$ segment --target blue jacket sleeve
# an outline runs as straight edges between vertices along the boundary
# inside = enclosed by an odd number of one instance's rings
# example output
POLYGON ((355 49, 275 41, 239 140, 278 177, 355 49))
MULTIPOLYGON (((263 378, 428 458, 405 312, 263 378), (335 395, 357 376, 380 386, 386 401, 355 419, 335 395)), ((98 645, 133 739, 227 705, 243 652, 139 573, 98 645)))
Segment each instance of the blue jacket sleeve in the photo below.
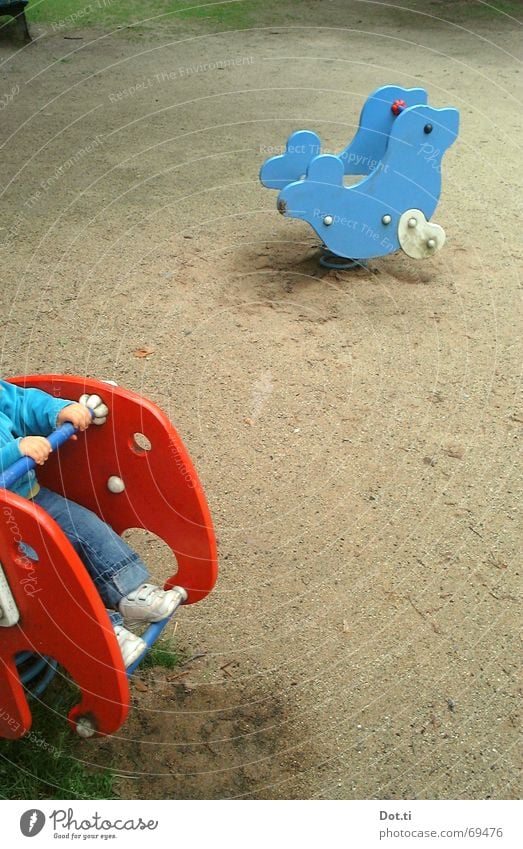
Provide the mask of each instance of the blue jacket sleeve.
POLYGON ((48 436, 56 427, 58 414, 62 408, 74 402, 68 400, 58 399, 38 389, 23 389, 0 379, 0 410, 11 420, 13 432, 17 438, 29 435, 35 435, 48 436))
POLYGON ((0 470, 2 473, 11 465, 23 456, 20 450, 19 445, 21 438, 17 438, 0 447, 0 470))

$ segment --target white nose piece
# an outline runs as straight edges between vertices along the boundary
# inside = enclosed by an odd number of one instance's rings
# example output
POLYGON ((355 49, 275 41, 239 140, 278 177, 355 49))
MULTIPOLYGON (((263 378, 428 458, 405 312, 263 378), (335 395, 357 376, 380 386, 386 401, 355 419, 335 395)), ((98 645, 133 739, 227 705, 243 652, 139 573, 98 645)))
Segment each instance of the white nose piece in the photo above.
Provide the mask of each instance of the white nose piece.
POLYGON ((443 247, 445 240, 445 232, 442 227, 437 224, 427 221, 423 212, 418 209, 409 209, 402 214, 398 223, 398 240, 403 251, 411 258, 420 259, 432 256, 443 247))

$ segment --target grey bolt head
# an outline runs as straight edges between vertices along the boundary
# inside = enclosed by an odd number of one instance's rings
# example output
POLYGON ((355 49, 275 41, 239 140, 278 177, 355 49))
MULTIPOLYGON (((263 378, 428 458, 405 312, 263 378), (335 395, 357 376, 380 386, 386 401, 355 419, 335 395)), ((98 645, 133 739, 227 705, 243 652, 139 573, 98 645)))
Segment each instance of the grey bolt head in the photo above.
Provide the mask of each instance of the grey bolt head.
POLYGON ((125 485, 123 481, 120 477, 114 475, 109 477, 107 483, 107 487, 110 492, 114 494, 122 493, 125 489, 125 485))
POLYGON ((417 219, 413 217, 408 220, 408 227, 411 228, 411 229, 416 227, 417 223, 417 219))
POLYGON ((392 220, 391 215, 387 214, 386 214, 382 216, 382 222, 385 226, 386 225, 390 224, 392 220))
POLYGON ((83 738, 88 738, 94 736, 96 732, 96 728, 91 718, 87 716, 82 716, 78 718, 76 725, 76 731, 79 736, 83 738))
POLYGON ((326 226, 328 226, 332 225, 333 221, 333 217, 330 215, 326 215, 323 220, 323 224, 326 226))
POLYGON ((436 240, 433 238, 429 238, 426 243, 428 248, 431 249, 435 248, 436 246, 436 240))

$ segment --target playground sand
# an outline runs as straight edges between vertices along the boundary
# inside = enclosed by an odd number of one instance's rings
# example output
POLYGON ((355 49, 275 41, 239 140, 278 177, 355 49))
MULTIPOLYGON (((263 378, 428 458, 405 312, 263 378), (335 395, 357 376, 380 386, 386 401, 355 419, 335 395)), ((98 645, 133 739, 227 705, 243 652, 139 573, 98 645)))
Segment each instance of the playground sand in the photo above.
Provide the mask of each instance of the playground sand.
MULTIPOLYGON (((89 762, 117 769, 122 798, 510 798, 518 795, 516 640, 519 548, 517 450, 523 415, 517 393, 519 271, 522 260, 519 213, 521 110, 516 104, 518 25, 507 16, 466 18, 464 4, 456 4, 456 24, 404 11, 339 1, 286 6, 260 29, 216 34, 188 24, 113 33, 33 26, 40 39, 19 52, 3 37, 0 91, 15 92, 1 113, 3 149, 2 373, 67 372, 110 378, 153 399, 169 413, 191 454, 207 493, 218 536, 221 568, 218 587, 205 602, 179 612, 174 638, 185 660, 183 667, 146 669, 137 676, 130 719, 116 738, 88 743, 89 762), (434 220, 446 227, 448 243, 434 258, 420 263, 397 253, 354 272, 328 272, 318 266, 318 243, 308 225, 278 216, 273 193, 261 188, 256 178, 260 164, 300 126, 318 130, 328 150, 341 150, 354 132, 362 102, 375 87, 389 83, 427 86, 432 104, 461 109, 461 136, 443 159, 443 190, 434 220)), ((160 580, 172 572, 162 544, 134 531, 131 535, 160 580)), ((432 3, 430 13, 448 15, 450 4, 432 3)))

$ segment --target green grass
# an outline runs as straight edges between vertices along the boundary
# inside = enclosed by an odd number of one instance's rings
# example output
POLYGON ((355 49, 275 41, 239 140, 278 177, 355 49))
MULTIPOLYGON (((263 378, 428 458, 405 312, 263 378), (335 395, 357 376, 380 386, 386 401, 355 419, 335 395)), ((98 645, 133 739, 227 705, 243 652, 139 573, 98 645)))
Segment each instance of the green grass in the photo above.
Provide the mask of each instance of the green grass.
POLYGON ((65 31, 72 28, 130 26, 144 24, 148 26, 186 20, 198 21, 219 25, 224 28, 240 28, 251 25, 255 11, 265 10, 272 5, 280 5, 277 0, 230 0, 222 2, 199 0, 160 0, 148 5, 138 0, 96 0, 92 3, 87 0, 78 0, 74 5, 68 0, 31 0, 27 9, 27 16, 29 21, 50 23, 65 31))
POLYGON ((66 719, 69 708, 79 699, 77 687, 56 678, 44 695, 45 702, 31 701, 33 724, 30 732, 21 739, 12 741, 0 741, 0 799, 117 799, 114 789, 114 775, 110 768, 96 769, 88 767, 82 760, 89 760, 89 743, 79 740, 71 731, 66 719))
POLYGON ((159 666, 168 669, 172 669, 180 664, 181 658, 175 648, 175 642, 173 638, 169 637, 159 640, 149 651, 146 657, 140 666, 140 669, 146 669, 155 666, 159 666))
POLYGON ((522 9, 521 4, 521 0, 518 2, 510 2, 502 0, 487 0, 487 3, 476 4, 478 13, 493 15, 497 15, 500 13, 505 13, 511 15, 521 15, 522 9))
MULTIPOLYGON (((69 30, 90 27, 113 29, 120 27, 133 27, 140 33, 160 27, 178 25, 183 21, 213 29, 241 29, 264 23, 284 22, 290 20, 306 24, 301 5, 301 0, 221 0, 156 0, 148 5, 141 0, 78 0, 30 0, 26 13, 29 21, 50 24, 53 31, 65 32, 69 30)), ((507 15, 518 15, 521 11, 521 3, 516 0, 494 0, 486 4, 472 0, 448 0, 437 5, 428 7, 426 3, 418 0, 415 7, 422 11, 428 11, 451 20, 466 20, 472 18, 496 17, 500 19, 507 15)))
MULTIPOLYGON (((442 2, 437 6, 428 7, 430 12, 438 16, 451 21, 466 20, 474 18, 495 17, 501 20, 505 15, 520 16, 522 11, 521 0, 485 0, 485 2, 479 2, 479 0, 446 0, 446 2, 442 2)), ((422 8, 421 4, 418 3, 418 8, 422 8)))

